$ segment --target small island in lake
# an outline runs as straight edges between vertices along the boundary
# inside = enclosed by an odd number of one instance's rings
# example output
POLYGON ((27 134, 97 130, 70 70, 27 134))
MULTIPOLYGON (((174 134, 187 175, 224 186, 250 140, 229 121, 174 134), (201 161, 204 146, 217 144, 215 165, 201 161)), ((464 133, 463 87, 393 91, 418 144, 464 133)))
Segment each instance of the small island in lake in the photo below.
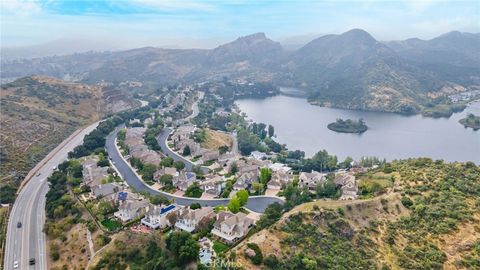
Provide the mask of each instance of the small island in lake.
POLYGON ((349 119, 345 120, 338 118, 335 123, 331 123, 326 127, 331 130, 336 132, 347 133, 361 133, 365 132, 368 128, 363 120, 363 119, 356 121, 349 119))
POLYGON ((467 117, 460 120, 458 121, 467 128, 469 127, 475 130, 476 130, 480 129, 480 116, 476 116, 473 114, 468 114, 468 116, 467 117))

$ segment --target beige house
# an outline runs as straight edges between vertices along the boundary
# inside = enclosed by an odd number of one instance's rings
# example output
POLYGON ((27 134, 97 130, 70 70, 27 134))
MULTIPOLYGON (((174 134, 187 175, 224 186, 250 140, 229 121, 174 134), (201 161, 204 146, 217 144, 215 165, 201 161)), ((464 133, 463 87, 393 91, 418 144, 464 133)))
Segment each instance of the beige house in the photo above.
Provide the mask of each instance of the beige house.
POLYGON ((215 214, 212 207, 201 207, 203 208, 193 210, 187 207, 180 210, 178 214, 176 223, 174 228, 186 231, 191 233, 197 229, 200 223, 203 219, 209 219, 214 218, 215 214))
POLYGON ((230 244, 234 243, 246 235, 255 222, 252 218, 248 218, 246 214, 240 212, 235 214, 228 212, 221 212, 217 214, 217 219, 211 232, 217 238, 222 241, 230 244))
POLYGON ((324 174, 317 172, 312 171, 311 173, 302 172, 299 176, 299 186, 302 187, 306 187, 310 190, 315 190, 317 185, 322 183, 326 181, 324 174))
POLYGON ((280 190, 283 186, 287 185, 289 182, 293 181, 293 175, 291 174, 286 173, 282 172, 275 172, 277 173, 273 173, 272 178, 268 183, 266 188, 280 190))

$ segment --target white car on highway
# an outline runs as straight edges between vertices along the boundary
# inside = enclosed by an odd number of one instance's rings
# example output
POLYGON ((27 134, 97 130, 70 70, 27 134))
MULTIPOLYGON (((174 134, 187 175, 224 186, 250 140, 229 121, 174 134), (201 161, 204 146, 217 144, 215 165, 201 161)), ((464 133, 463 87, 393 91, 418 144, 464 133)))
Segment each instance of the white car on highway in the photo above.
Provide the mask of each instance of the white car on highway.
POLYGON ((19 265, 18 261, 14 261, 13 268, 16 269, 20 266, 19 265))

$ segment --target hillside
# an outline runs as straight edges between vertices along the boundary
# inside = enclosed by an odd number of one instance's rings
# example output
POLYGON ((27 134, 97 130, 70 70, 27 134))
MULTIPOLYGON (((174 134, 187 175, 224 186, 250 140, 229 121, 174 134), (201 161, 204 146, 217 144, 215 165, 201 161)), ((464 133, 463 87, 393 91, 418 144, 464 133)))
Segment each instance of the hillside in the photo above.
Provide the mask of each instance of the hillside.
POLYGON ((432 71, 439 75, 445 80, 455 83, 462 84, 478 84, 480 79, 480 56, 478 52, 480 48, 480 34, 463 33, 457 31, 453 31, 429 40, 423 40, 415 38, 409 39, 402 41, 391 41, 384 44, 393 49, 398 55, 420 68, 432 71))
POLYGON ((263 252, 263 269, 477 269, 480 265, 480 168, 472 163, 445 163, 428 159, 413 159, 393 162, 382 169, 397 175, 394 188, 383 195, 372 199, 351 201, 328 201, 321 200, 300 205, 283 215, 281 219, 268 228, 255 234, 234 249, 237 261, 247 269, 260 269, 245 254, 247 243, 256 243, 263 252))
POLYGON ((129 91, 148 92, 167 84, 219 81, 225 78, 249 80, 274 83, 278 86, 292 86, 301 88, 307 91, 311 103, 326 106, 354 109, 395 112, 408 114, 423 113, 429 116, 448 116, 455 110, 447 97, 448 93, 467 91, 473 86, 480 86, 480 61, 477 53, 480 48, 480 36, 475 34, 452 32, 428 41, 414 39, 381 43, 362 29, 354 29, 338 35, 326 35, 315 39, 295 51, 284 50, 280 44, 259 33, 245 36, 211 50, 189 49, 165 49, 149 47, 117 52, 86 53, 22 60, 2 61, 1 78, 5 81, 28 75, 42 74, 68 80, 93 84, 100 83, 114 87, 135 82, 140 86, 124 89, 129 91))
POLYGON ((1 134, 1 176, 2 192, 0 196, 4 203, 12 200, 12 192, 33 166, 38 162, 52 149, 77 129, 87 124, 100 120, 105 114, 122 109, 128 109, 135 104, 124 95, 115 95, 109 91, 104 92, 102 87, 75 83, 71 83, 48 77, 35 76, 31 77, 25 77, 8 84, 2 85, 1 94, 1 118, 0 123, 2 127, 1 134), (107 107, 106 103, 107 99, 109 103, 107 107))
POLYGON ((427 103, 427 92, 439 90, 444 82, 435 74, 412 65, 397 55, 395 51, 374 39, 371 35, 361 29, 354 29, 339 35, 329 35, 317 38, 298 50, 291 59, 286 68, 293 73, 292 79, 297 86, 301 85, 309 91, 309 98, 310 102, 324 106, 339 107, 343 108, 406 113, 418 113, 422 110, 423 104, 427 103))

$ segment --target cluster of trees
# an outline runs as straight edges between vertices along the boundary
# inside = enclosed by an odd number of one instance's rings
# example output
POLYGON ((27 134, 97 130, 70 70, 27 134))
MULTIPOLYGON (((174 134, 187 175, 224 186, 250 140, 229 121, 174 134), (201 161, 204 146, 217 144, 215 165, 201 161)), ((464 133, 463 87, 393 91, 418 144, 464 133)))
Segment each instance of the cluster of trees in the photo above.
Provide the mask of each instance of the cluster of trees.
POLYGON ((461 119, 459 122, 466 127, 469 127, 475 129, 473 130, 477 130, 480 129, 480 116, 474 116, 476 115, 469 113, 466 118, 461 119))
POLYGON ((189 186, 185 192, 184 196, 188 197, 199 198, 200 198, 203 192, 203 191, 197 182, 196 182, 189 186))
POLYGON ((239 212, 241 207, 245 206, 248 201, 249 195, 248 191, 244 190, 241 190, 237 192, 234 197, 233 196, 227 206, 229 210, 233 213, 237 213, 239 212))
POLYGON ((84 140, 82 145, 75 147, 73 151, 68 153, 68 158, 77 158, 89 155, 93 152, 98 149, 103 149, 105 145, 107 135, 113 131, 116 126, 124 122, 123 118, 116 116, 109 118, 99 124, 95 130, 85 136, 84 140))
MULTIPOLYGON (((459 225, 465 222, 475 222, 474 215, 480 203, 480 167, 470 162, 446 164, 442 161, 421 158, 390 162, 379 167, 377 171, 397 172, 402 177, 401 184, 405 186, 399 203, 410 210, 410 215, 391 221, 385 221, 387 230, 381 239, 394 258, 395 265, 383 265, 378 258, 378 252, 372 238, 378 239, 378 223, 372 222, 368 230, 355 231, 346 220, 344 216, 345 211, 353 211, 348 206, 344 209, 331 210, 315 208, 310 212, 301 212, 291 216, 280 226, 274 226, 272 230, 281 230, 285 237, 281 238, 282 247, 287 248, 293 246, 302 251, 292 256, 278 258, 270 256, 264 259, 263 264, 269 269, 327 269, 339 267, 343 269, 356 268, 379 268, 396 267, 408 269, 441 269, 446 259, 446 255, 437 245, 439 239, 457 229, 459 225)), ((283 205, 273 204, 266 209, 265 213, 257 224, 260 228, 268 227, 280 219, 282 212, 311 199, 306 192, 293 183, 287 186, 284 192, 287 202, 283 205)), ((472 248, 456 262, 468 268, 477 267, 476 259, 479 257, 472 248)), ((333 183, 327 181, 326 185, 317 188, 316 196, 336 196, 333 183)))
POLYGON ((340 119, 336 119, 336 122, 332 123, 330 123, 327 127, 331 130, 338 132, 347 133, 361 133, 365 132, 368 128, 365 123, 363 119, 358 119, 360 120, 356 121, 349 119, 345 120, 338 118, 340 119))
POLYGON ((153 164, 144 164, 141 160, 137 158, 132 156, 133 157, 130 157, 129 161, 133 167, 137 169, 138 171, 142 176, 143 180, 149 183, 153 183, 153 178, 154 174, 157 170, 157 166, 153 164))
POLYGON ((158 117, 156 117, 151 125, 149 125, 145 133, 144 139, 145 143, 150 149, 158 151, 161 150, 161 149, 156 138, 156 136, 160 133, 164 126, 163 121, 158 117))
POLYGON ((170 157, 166 157, 162 159, 159 165, 164 168, 167 167, 173 167, 180 171, 181 169, 182 171, 185 167, 185 165, 183 162, 179 161, 174 161, 174 159, 170 157))

